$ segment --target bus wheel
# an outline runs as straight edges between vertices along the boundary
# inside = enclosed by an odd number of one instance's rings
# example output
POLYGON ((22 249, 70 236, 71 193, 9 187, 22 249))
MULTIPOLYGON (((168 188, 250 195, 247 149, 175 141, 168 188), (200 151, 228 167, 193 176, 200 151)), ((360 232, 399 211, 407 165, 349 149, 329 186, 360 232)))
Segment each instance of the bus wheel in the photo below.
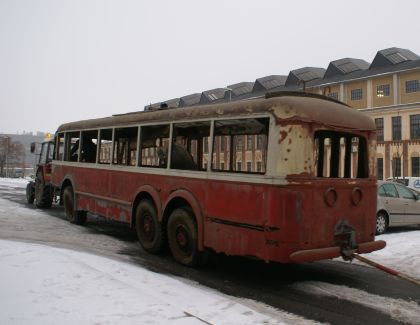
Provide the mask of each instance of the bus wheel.
POLYGON ((85 224, 87 219, 87 215, 86 211, 77 211, 75 208, 74 195, 73 190, 71 186, 68 186, 64 188, 63 193, 63 200, 65 213, 68 220, 72 223, 76 224, 81 225, 85 224))
POLYGON ((35 197, 34 189, 33 184, 33 182, 29 182, 26 187, 26 197, 27 201, 29 204, 33 204, 35 197))
POLYGON ((173 211, 171 215, 169 216, 167 229, 169 248, 175 260, 180 263, 187 266, 196 266, 198 263, 201 255, 197 247, 198 239, 196 223, 192 214, 189 209, 180 208, 173 211))
POLYGON ((51 186, 47 185, 45 185, 43 174, 42 172, 38 172, 35 179, 35 194, 34 192, 35 198, 35 203, 36 207, 41 208, 50 208, 52 204, 51 186))
POLYGON ((385 233, 386 229, 387 231, 388 224, 388 220, 386 215, 383 211, 379 211, 376 218, 376 234, 379 235, 385 233))
POLYGON ((156 210, 154 204, 150 200, 144 199, 137 205, 135 218, 136 226, 136 230, 139 241, 144 250, 150 253, 157 254, 161 252, 163 247, 163 241, 162 228, 160 223, 158 222, 156 210))

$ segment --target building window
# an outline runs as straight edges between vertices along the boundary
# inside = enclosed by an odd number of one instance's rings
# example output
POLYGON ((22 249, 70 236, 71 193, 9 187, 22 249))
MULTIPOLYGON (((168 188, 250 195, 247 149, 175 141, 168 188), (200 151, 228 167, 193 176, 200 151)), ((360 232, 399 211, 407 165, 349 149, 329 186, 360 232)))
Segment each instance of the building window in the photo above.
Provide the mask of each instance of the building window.
POLYGON ((377 179, 379 180, 383 180, 383 158, 377 158, 377 179))
POLYGON ((257 172, 261 172, 262 170, 262 163, 263 162, 259 161, 257 163, 257 172))
POLYGON ((410 115, 410 139, 420 139, 420 114, 415 114, 417 115, 410 115))
POLYGON ((225 138, 226 137, 222 136, 220 138, 220 150, 223 151, 225 150, 225 138))
POLYGON ((328 97, 333 99, 338 100, 338 92, 332 92, 328 94, 328 97))
POLYGON ((401 177, 401 159, 400 157, 397 157, 393 158, 392 162, 393 176, 396 177, 401 177))
POLYGON ((204 153, 208 153, 208 145, 209 139, 208 137, 204 137, 203 140, 203 149, 204 153))
POLYGON ((377 97, 389 97, 390 95, 390 85, 388 84, 384 84, 386 85, 378 85, 376 89, 376 93, 377 97))
POLYGON ((359 89, 352 89, 351 92, 351 100, 355 101, 356 100, 361 100, 363 97, 363 89, 361 88, 357 88, 359 89))
POLYGON ((384 141, 384 119, 382 118, 376 118, 375 121, 376 128, 377 134, 377 141, 384 141))
POLYGON ((247 142, 246 147, 247 150, 252 150, 252 148, 253 136, 251 135, 247 135, 246 138, 247 142))
POLYGON ((237 171, 241 171, 242 169, 241 162, 237 162, 237 171))
POLYGON ((411 176, 416 177, 420 177, 420 157, 412 157, 411 160, 412 169, 412 173, 411 176))
POLYGON ((263 137, 261 135, 257 135, 257 139, 256 148, 257 150, 261 150, 261 149, 263 146, 262 141, 263 143, 263 137))
POLYGON ((395 116, 397 117, 392 117, 392 140, 401 140, 401 116, 395 116))
POLYGON ((242 151, 243 147, 243 136, 241 135, 239 136, 237 136, 236 139, 236 147, 237 151, 242 151))
POLYGON ((247 162, 247 172, 252 172, 252 162, 247 162))
POLYGON ((406 84, 406 93, 419 92, 420 90, 420 80, 408 80, 410 81, 406 81, 405 86, 406 84))

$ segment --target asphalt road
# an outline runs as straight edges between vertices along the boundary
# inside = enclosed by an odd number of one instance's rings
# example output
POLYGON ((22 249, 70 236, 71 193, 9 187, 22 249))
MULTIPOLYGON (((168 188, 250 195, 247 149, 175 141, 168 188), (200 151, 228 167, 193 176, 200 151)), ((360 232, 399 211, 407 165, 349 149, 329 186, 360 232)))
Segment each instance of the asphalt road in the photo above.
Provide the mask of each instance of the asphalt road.
POLYGON ((93 253, 138 265, 160 273, 174 275, 193 281, 233 296, 252 299, 294 314, 323 323, 336 324, 402 324, 387 314, 350 300, 331 295, 319 295, 307 290, 302 290, 302 286, 313 281, 320 282, 357 289, 375 295, 420 303, 420 287, 408 282, 398 279, 372 268, 346 263, 327 261, 297 265, 289 265, 269 264, 244 258, 228 257, 221 254, 212 255, 207 266, 196 269, 190 269, 177 264, 169 255, 155 256, 144 252, 140 247, 134 232, 125 225, 109 221, 89 214, 87 226, 77 226, 67 222, 62 208, 57 206, 47 210, 38 210, 34 213, 24 213, 36 208, 32 205, 28 205, 25 200, 24 191, 20 188, 0 187, 0 197, 17 203, 17 209, 0 215, 0 238, 36 243, 93 253))

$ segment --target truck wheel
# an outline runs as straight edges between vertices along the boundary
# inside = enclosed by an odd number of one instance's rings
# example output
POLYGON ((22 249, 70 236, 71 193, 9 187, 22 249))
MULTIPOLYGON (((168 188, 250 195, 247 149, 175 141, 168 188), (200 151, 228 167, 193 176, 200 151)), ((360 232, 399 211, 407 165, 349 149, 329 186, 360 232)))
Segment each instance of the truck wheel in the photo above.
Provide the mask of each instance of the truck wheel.
POLYGON ((138 238, 141 245, 145 251, 155 254, 161 253, 163 246, 163 237, 161 224, 158 222, 156 210, 154 204, 149 200, 145 199, 140 202, 137 207, 136 212, 136 229, 138 238))
POLYGON ((35 203, 36 207, 41 208, 50 208, 52 204, 53 199, 52 196, 52 190, 51 186, 47 185, 45 185, 43 174, 42 172, 38 172, 35 179, 35 194, 34 192, 35 203))
POLYGON ((34 185, 32 181, 28 183, 26 187, 26 195, 27 203, 29 204, 33 204, 35 199, 34 189, 34 185))
POLYGON ((64 188, 63 192, 63 196, 64 208, 67 219, 72 223, 80 225, 84 225, 86 223, 87 219, 87 212, 85 211, 77 211, 75 208, 75 203, 73 190, 71 186, 68 186, 64 188))
POLYGON ((169 248, 175 260, 180 263, 186 266, 195 266, 199 263, 201 256, 201 252, 198 251, 198 239, 196 222, 190 209, 186 208, 178 208, 169 216, 167 229, 169 248))

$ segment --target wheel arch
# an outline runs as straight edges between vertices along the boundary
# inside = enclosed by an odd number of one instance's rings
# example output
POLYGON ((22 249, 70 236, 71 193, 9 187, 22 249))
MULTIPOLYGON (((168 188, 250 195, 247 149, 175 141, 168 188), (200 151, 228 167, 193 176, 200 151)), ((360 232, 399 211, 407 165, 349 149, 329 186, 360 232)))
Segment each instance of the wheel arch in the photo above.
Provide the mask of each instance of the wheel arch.
POLYGON ((162 206, 160 197, 158 192, 155 188, 150 185, 143 185, 135 192, 137 193, 134 198, 132 206, 132 214, 130 226, 131 228, 135 227, 135 215, 137 206, 143 199, 147 199, 151 201, 151 203, 155 206, 159 222, 160 221, 162 221, 162 206))
POLYGON ((73 189, 73 191, 75 190, 74 187, 74 182, 71 176, 66 176, 65 178, 64 176, 62 183, 61 181, 60 192, 60 200, 62 200, 63 192, 64 188, 70 185, 73 189))
POLYGON ((182 189, 175 191, 169 196, 164 205, 164 210, 161 222, 166 227, 167 222, 170 215, 175 209, 187 206, 192 210, 197 225, 198 247, 200 251, 204 249, 204 223, 202 210, 198 200, 194 196, 193 194, 186 190, 182 189))

